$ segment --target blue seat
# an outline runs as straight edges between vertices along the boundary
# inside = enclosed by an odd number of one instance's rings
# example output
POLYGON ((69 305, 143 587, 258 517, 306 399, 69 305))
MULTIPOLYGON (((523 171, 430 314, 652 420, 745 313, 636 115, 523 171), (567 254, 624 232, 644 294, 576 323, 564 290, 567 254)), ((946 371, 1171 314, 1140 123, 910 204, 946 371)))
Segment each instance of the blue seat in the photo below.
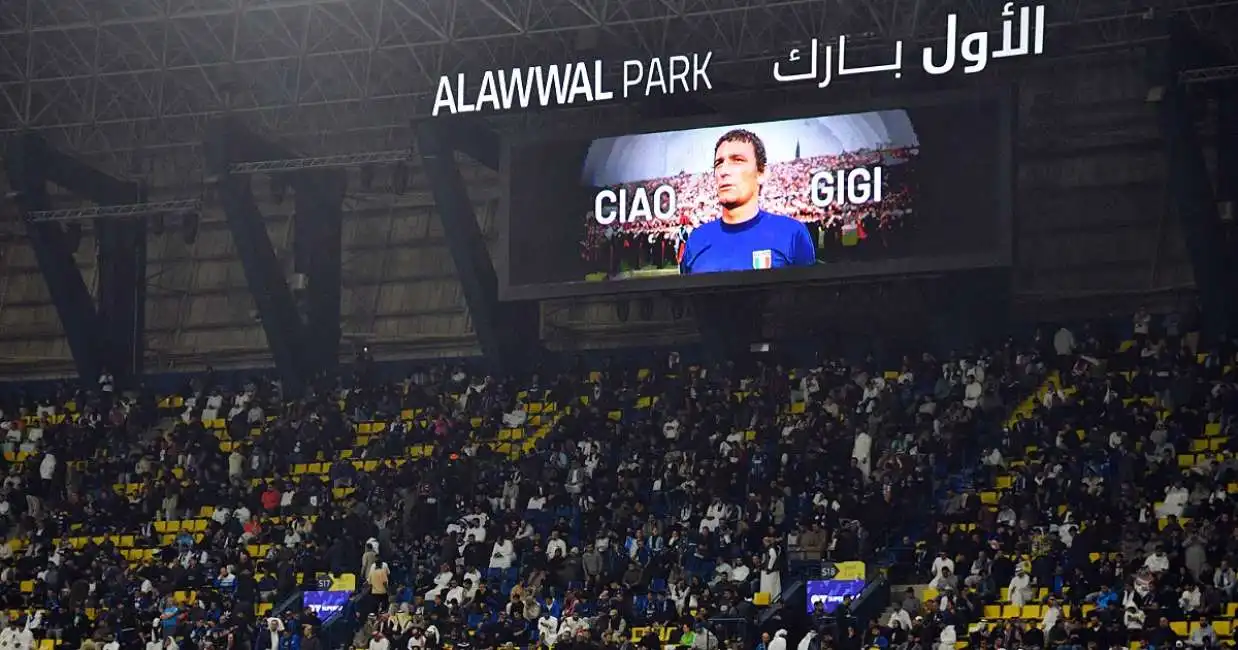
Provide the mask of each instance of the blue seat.
POLYGON ((655 593, 665 593, 667 590, 667 583, 665 579, 657 578, 652 580, 650 586, 650 592, 655 593))

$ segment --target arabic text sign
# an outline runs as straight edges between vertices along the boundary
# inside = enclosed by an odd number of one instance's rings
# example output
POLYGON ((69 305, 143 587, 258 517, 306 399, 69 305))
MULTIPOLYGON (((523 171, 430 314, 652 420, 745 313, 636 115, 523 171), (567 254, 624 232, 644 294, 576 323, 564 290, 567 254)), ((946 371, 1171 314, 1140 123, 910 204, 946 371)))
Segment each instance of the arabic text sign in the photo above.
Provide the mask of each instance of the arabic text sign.
MULTIPOLYGON (((1015 2, 1008 2, 1003 6, 1002 47, 993 51, 990 47, 988 30, 959 35, 957 14, 948 14, 945 42, 939 47, 925 46, 921 53, 921 65, 926 73, 934 76, 948 74, 960 65, 965 74, 975 74, 985 69, 991 60, 1044 54, 1045 9, 1043 5, 1023 6, 1016 11, 1015 2)), ((838 36, 837 45, 823 44, 819 39, 812 39, 806 53, 799 47, 790 50, 787 60, 774 62, 773 77, 778 82, 795 82, 818 81, 818 88, 824 89, 837 77, 883 72, 891 73, 894 78, 901 78, 904 69, 902 40, 895 43, 893 63, 849 68, 846 58, 847 36, 838 36), (802 71, 784 71, 784 66, 802 71)))

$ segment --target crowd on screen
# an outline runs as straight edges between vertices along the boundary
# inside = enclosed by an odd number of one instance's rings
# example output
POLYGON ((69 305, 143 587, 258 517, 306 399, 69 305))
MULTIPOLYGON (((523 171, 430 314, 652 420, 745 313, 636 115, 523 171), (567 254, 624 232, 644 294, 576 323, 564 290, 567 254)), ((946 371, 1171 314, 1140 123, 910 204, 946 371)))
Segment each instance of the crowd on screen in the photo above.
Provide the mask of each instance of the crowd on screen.
MULTIPOLYGON (((813 156, 769 164, 761 193, 761 207, 768 212, 790 216, 808 225, 818 247, 823 248, 840 239, 845 228, 860 228, 867 235, 882 235, 895 231, 912 210, 913 192, 908 178, 903 177, 891 182, 891 170, 914 158, 914 149, 899 148, 887 150, 863 150, 835 155, 813 156), (815 206, 811 199, 811 179, 817 171, 848 170, 884 164, 887 170, 881 204, 815 206)), ((650 194, 660 186, 673 186, 676 197, 676 214, 673 220, 638 220, 625 224, 600 225, 590 219, 582 245, 582 254, 587 261, 631 268, 677 264, 678 247, 692 229, 719 217, 715 183, 711 174, 685 174, 622 186, 631 194, 639 186, 650 194)))

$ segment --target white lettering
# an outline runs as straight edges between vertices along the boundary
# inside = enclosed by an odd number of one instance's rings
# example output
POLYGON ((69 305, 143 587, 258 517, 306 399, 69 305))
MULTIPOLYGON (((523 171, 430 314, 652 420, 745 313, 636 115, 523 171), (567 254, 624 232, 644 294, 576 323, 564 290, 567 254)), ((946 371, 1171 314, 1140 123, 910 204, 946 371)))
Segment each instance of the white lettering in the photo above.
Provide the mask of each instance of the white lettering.
POLYGON ((623 67, 623 97, 635 96, 642 91, 645 98, 658 94, 667 95, 679 92, 698 92, 704 90, 712 90, 713 86, 708 74, 708 67, 712 59, 712 52, 707 52, 703 57, 699 54, 671 56, 665 62, 661 59, 652 59, 648 61, 633 60, 625 61, 623 67))
POLYGON ((566 103, 574 103, 582 97, 584 102, 589 103, 593 102, 593 86, 588 69, 585 64, 581 63, 574 65, 574 70, 570 94, 566 103))
POLYGON ((454 97, 452 93, 450 79, 446 76, 442 76, 439 81, 434 104, 432 110, 432 116, 438 116, 441 110, 445 108, 452 114, 456 114, 456 107, 454 97))
POLYGON ((669 60, 669 75, 668 86, 671 93, 677 92, 676 87, 681 88, 683 93, 691 92, 688 83, 688 75, 690 71, 690 59, 685 56, 672 56, 669 60))
POLYGON ((483 76, 476 104, 476 108, 480 111, 488 106, 492 110, 496 111, 504 109, 500 102, 494 73, 488 70, 483 76))
POLYGON ((457 75, 456 92, 456 108, 457 112, 464 113, 474 112, 478 109, 476 105, 467 103, 466 99, 466 76, 462 73, 457 75))
POLYGON ((811 181, 811 199, 814 206, 823 208, 833 205, 857 205, 869 203, 880 203, 883 199, 883 169, 880 165, 870 168, 859 168, 848 170, 820 171, 813 175, 811 181))
POLYGON ((707 52, 702 62, 699 55, 694 53, 692 56, 692 74, 693 78, 692 91, 697 92, 704 90, 712 90, 712 84, 708 74, 708 67, 712 57, 712 52, 707 52))
POLYGON ((519 70, 498 71, 499 84, 501 91, 502 109, 507 110, 514 108, 527 108, 529 105, 533 86, 528 77, 521 74, 519 70))
POLYGON ((658 88, 663 95, 668 94, 668 89, 663 74, 663 68, 661 59, 652 59, 649 64, 645 89, 645 97, 650 97, 654 88, 658 88))
POLYGON ((599 59, 594 61, 594 72, 593 76, 594 90, 594 101, 605 101, 613 99, 614 92, 605 88, 603 84, 604 78, 604 66, 603 61, 599 59))
POLYGON ((566 65, 563 69, 559 66, 546 66, 545 71, 540 67, 532 69, 534 84, 538 88, 539 106, 546 107, 553 103, 562 105, 567 103, 569 88, 567 81, 567 77, 570 71, 566 65))
POLYGON ((618 217, 618 211, 617 204, 619 200, 617 194, 612 190, 606 189, 601 191, 595 196, 594 217, 599 224, 605 226, 611 225, 618 217))
POLYGON ((624 62, 623 67, 623 72, 622 93, 624 98, 629 97, 631 88, 639 84, 644 77, 644 64, 638 60, 629 60, 624 62))
MULTIPOLYGON (((617 92, 606 87, 605 64, 601 59, 595 61, 482 72, 475 95, 468 94, 469 80, 464 73, 439 77, 431 115, 524 109, 533 106, 548 107, 614 100, 617 92)), ((662 59, 624 61, 622 67, 622 98, 691 92, 713 89, 707 71, 713 53, 678 55, 662 59)))
POLYGON ((617 191, 609 189, 600 190, 595 197, 593 216, 599 225, 607 226, 614 223, 627 224, 640 220, 651 221, 655 219, 662 220, 670 220, 675 217, 677 204, 674 188, 669 185, 660 185, 650 192, 645 187, 637 187, 631 191, 626 188, 621 188, 617 191))

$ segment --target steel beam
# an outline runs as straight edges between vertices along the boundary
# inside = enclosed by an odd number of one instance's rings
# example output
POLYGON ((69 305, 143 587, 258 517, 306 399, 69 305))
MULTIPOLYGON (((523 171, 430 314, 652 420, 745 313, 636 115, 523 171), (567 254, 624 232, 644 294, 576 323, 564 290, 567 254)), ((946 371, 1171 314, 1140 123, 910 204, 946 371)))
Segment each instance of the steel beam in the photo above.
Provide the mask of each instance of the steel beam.
MULTIPOLYGON (((95 222, 98 277, 97 308, 99 347, 103 364, 122 386, 134 386, 143 373, 145 330, 146 239, 144 223, 139 221, 100 220, 95 222)), ((43 145, 45 170, 48 180, 105 209, 110 205, 143 200, 138 183, 117 179, 75 158, 43 145)))
POLYGON ((540 347, 536 303, 500 303, 498 299, 498 281, 495 269, 455 159, 457 150, 472 151, 472 157, 488 160, 498 160, 498 137, 472 129, 465 134, 445 124, 423 122, 418 127, 418 149, 422 158, 422 165, 434 189, 435 201, 482 353, 486 359, 504 371, 514 370, 528 363, 540 347))
MULTIPOLYGON (((1216 155, 1217 202, 1216 209, 1216 219, 1222 223, 1229 222, 1226 226, 1232 233, 1235 207, 1238 202, 1238 120, 1234 120, 1238 112, 1238 84, 1229 84, 1221 87, 1217 102, 1217 108, 1214 119, 1216 126, 1214 140, 1216 155)), ((1227 241, 1228 247, 1226 255, 1230 261, 1230 273, 1238 276, 1238 271, 1234 270, 1232 260, 1238 259, 1238 242, 1231 236, 1227 241)), ((1234 282, 1238 286, 1238 278, 1234 282)))
POLYGON ((298 171, 294 181, 295 202, 294 229, 295 245, 306 253, 304 257, 309 284, 305 294, 306 318, 304 339, 306 346, 305 354, 314 373, 330 372, 338 365, 341 335, 341 319, 343 214, 342 207, 347 185, 347 175, 338 169, 315 168, 298 171))
MULTIPOLYGON (((216 132, 226 134, 232 143, 228 165, 212 167, 212 176, 224 184, 241 184, 239 180, 259 171, 284 175, 294 193, 296 212, 294 219, 295 246, 306 254, 301 256, 309 283, 305 298, 305 319, 295 307, 296 301, 290 296, 287 300, 294 305, 293 317, 280 317, 281 328, 296 328, 292 339, 305 346, 298 359, 301 376, 305 380, 337 365, 340 338, 342 253, 342 206, 347 184, 347 175, 341 167, 350 164, 361 164, 394 157, 397 152, 379 152, 357 156, 334 156, 315 158, 299 158, 290 150, 270 140, 256 136, 237 121, 228 119, 217 122, 216 132), (220 170, 225 170, 226 179, 218 176, 220 170)), ((276 301, 283 305, 288 286, 281 273, 278 284, 284 288, 266 287, 281 296, 276 301)), ((274 283, 273 279, 262 279, 259 283, 274 283)), ((410 155, 405 151, 398 154, 406 158, 410 155)), ((264 226, 261 235, 267 237, 264 226)), ((234 229, 234 238, 240 236, 234 229)))
POLYGON ((1204 83, 1220 81, 1230 81, 1238 79, 1238 65, 1229 65, 1225 66, 1216 66, 1183 71, 1179 75, 1179 82, 1188 84, 1195 83, 1204 83))
POLYGON ((1150 52, 1150 86, 1163 88, 1163 95, 1157 103, 1157 112, 1164 140, 1169 189, 1167 211, 1177 217, 1192 263, 1203 314, 1205 334, 1214 337, 1228 335, 1238 321, 1238 304, 1232 298, 1238 294, 1238 276, 1226 262, 1225 235, 1216 213, 1215 193, 1196 128, 1195 116, 1198 110, 1194 98, 1178 80, 1183 68, 1194 64, 1201 55, 1194 30, 1180 20, 1169 23, 1170 38, 1165 47, 1150 52))
MULTIPOLYGON (((27 235, 63 329, 80 379, 88 386, 101 375, 104 364, 98 317, 90 292, 77 268, 74 252, 77 247, 63 228, 55 224, 34 222, 27 225, 27 235)), ((42 211, 50 209, 51 200, 47 190, 44 156, 44 143, 36 137, 28 136, 10 141, 6 158, 8 179, 20 209, 24 211, 42 211)))
POLYGON ((186 199, 132 204, 110 205, 34 211, 26 213, 25 220, 29 223, 87 221, 105 219, 128 219, 173 214, 181 214, 200 211, 202 206, 201 199, 186 199))
POLYGON ((329 169, 353 167, 370 164, 387 164, 410 161, 414 157, 411 150, 397 150, 354 153, 314 157, 272 160, 238 163, 231 165, 228 173, 237 174, 277 173, 315 169, 329 169))
POLYGON ((215 176, 216 187, 251 294, 258 310, 270 349, 287 395, 299 395, 312 375, 304 335, 304 324, 271 243, 263 217, 254 200, 249 176, 228 174, 228 168, 237 161, 249 159, 259 145, 251 135, 227 121, 221 121, 212 126, 210 137, 207 141, 208 168, 215 176))
POLYGON ((107 369, 122 386, 134 385, 142 374, 144 350, 146 247, 145 228, 143 222, 96 221, 98 252, 98 309, 73 257, 78 243, 57 220, 44 218, 53 212, 47 186, 50 181, 92 202, 104 204, 139 200, 137 185, 117 180, 50 148, 38 135, 28 134, 11 141, 7 164, 8 177, 20 208, 26 213, 27 230, 40 270, 44 277, 70 347, 79 374, 84 381, 93 382, 107 369))

